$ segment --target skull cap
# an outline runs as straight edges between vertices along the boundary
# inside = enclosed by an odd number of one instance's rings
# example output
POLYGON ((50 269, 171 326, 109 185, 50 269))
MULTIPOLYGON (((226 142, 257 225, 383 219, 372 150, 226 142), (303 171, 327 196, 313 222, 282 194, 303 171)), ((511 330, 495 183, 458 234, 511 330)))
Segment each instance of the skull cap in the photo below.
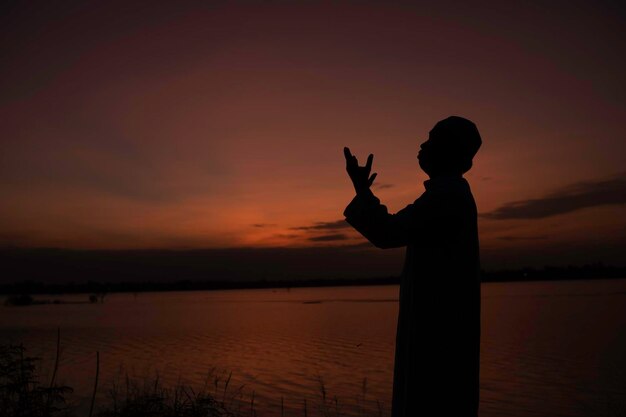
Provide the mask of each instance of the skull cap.
POLYGON ((469 120, 458 116, 451 116, 438 122, 433 128, 430 133, 434 140, 443 142, 449 151, 464 159, 468 158, 471 160, 475 155, 479 149, 482 143, 481 137, 475 124, 469 120))

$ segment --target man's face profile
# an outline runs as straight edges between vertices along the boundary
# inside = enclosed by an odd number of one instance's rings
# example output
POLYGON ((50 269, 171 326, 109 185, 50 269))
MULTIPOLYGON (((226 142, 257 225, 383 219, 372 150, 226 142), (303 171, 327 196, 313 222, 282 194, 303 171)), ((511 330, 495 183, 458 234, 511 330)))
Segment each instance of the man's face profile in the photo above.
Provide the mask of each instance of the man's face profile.
POLYGON ((424 172, 430 175, 436 172, 437 162, 441 157, 442 149, 441 151, 440 141, 437 140, 437 136, 433 134, 433 131, 429 132, 429 138, 421 144, 417 157, 419 165, 424 172))
POLYGON ((461 175, 470 169, 472 165, 471 161, 478 150, 482 142, 476 126, 469 120, 456 116, 452 116, 437 123, 429 133, 429 138, 421 144, 417 159, 422 170, 431 177, 443 175, 461 175))

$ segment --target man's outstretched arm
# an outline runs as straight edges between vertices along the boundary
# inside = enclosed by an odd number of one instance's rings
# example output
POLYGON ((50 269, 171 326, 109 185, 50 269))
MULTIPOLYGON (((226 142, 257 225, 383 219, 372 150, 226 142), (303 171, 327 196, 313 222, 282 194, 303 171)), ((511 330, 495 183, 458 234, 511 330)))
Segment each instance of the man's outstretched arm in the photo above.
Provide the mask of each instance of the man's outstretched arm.
POLYGON ((357 195, 344 211, 345 220, 378 248, 393 248, 407 245, 411 229, 419 218, 414 211, 419 200, 395 214, 389 214, 387 209, 371 191, 370 188, 377 174, 370 175, 373 158, 373 154, 369 155, 366 165, 359 167, 357 158, 352 154, 347 146, 343 151, 346 159, 346 169, 353 183, 357 195))
POLYGON ((405 246, 408 244, 414 208, 414 204, 409 205, 395 214, 389 214, 386 206, 381 204, 379 199, 369 190, 368 191, 357 195, 344 210, 344 214, 346 221, 377 247, 385 249, 405 246))

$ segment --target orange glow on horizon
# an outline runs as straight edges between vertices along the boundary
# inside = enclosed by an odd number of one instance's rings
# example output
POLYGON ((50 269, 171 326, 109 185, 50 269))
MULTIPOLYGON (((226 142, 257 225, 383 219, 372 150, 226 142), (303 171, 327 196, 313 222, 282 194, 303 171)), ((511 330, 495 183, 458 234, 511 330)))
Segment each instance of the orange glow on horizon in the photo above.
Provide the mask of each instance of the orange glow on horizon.
MULTIPOLYGON (((475 121, 484 140, 468 177, 481 214, 491 213, 510 204, 550 198, 581 184, 590 199, 580 207, 537 218, 480 218, 481 248, 516 260, 520 250, 567 245, 598 247, 598 242, 626 242, 625 202, 604 202, 594 197, 593 184, 614 184, 613 194, 624 193, 610 180, 622 174, 626 153, 622 152, 626 111, 622 103, 623 73, 621 23, 609 14, 586 4, 567 18, 520 5, 503 14, 494 9, 463 9, 450 5, 338 5, 328 4, 204 7, 184 2, 151 8, 124 8, 115 2, 98 6, 83 5, 72 13, 62 10, 32 10, 17 5, 12 18, 1 30, 6 59, 0 73, 7 87, 0 94, 1 167, 0 246, 90 248, 182 248, 343 246, 364 242, 353 230, 335 225, 354 193, 344 170, 342 146, 349 146, 362 161, 371 151, 378 176, 375 192, 393 213, 420 196, 426 176, 420 171, 414 155, 436 121, 455 113, 475 121), (561 24, 559 39, 553 36, 554 19, 561 24)), ((567 196, 553 204, 567 204, 567 196)))

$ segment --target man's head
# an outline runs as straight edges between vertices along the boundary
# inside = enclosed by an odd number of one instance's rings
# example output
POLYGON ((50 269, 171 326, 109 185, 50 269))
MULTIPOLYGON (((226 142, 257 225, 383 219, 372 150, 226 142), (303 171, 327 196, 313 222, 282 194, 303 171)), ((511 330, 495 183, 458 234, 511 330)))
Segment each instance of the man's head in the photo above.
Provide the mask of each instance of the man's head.
POLYGON ((430 177, 446 175, 461 175, 469 170, 472 166, 472 160, 482 143, 481 137, 475 124, 467 119, 456 116, 450 116, 436 124, 430 132, 428 140, 421 144, 418 155, 419 165, 430 177))

